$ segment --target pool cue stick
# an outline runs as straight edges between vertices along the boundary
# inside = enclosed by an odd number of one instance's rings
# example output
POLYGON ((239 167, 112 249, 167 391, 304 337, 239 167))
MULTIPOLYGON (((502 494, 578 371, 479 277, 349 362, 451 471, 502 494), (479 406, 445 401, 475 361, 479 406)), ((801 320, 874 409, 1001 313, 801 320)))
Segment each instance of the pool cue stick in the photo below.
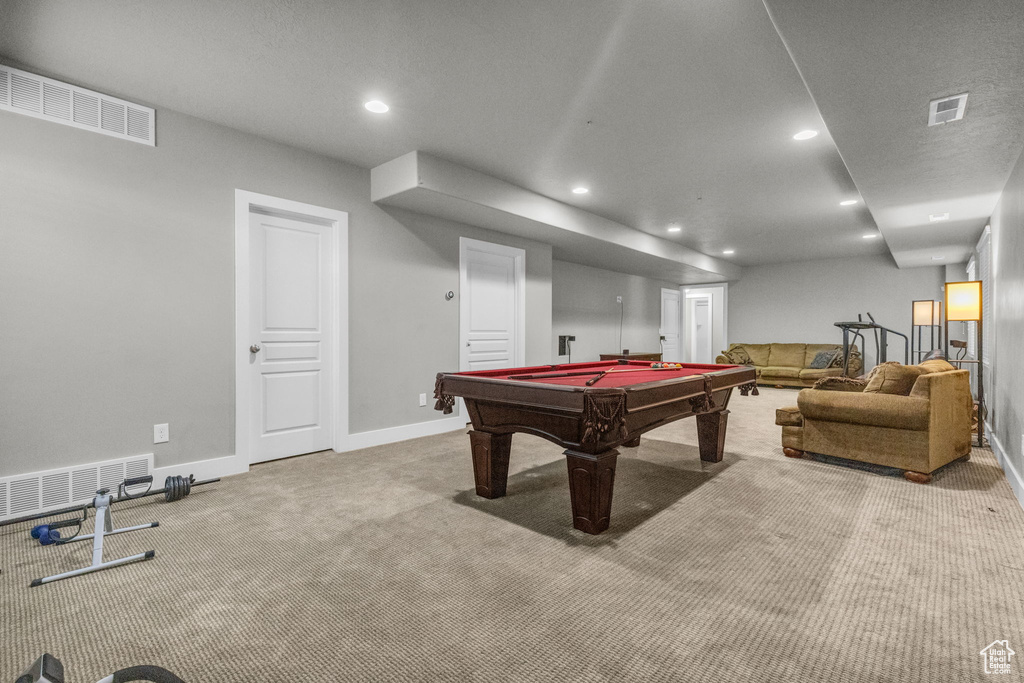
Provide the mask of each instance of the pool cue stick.
POLYGON ((599 375, 587 381, 585 386, 592 386, 599 380, 608 374, 616 374, 632 372, 651 371, 663 371, 680 370, 683 368, 632 368, 630 369, 612 369, 604 371, 599 375))
POLYGON ((601 373, 603 371, 595 371, 583 371, 565 372, 549 374, 542 373, 521 375, 511 375, 506 378, 508 379, 535 379, 554 378, 575 376, 592 375, 601 373))

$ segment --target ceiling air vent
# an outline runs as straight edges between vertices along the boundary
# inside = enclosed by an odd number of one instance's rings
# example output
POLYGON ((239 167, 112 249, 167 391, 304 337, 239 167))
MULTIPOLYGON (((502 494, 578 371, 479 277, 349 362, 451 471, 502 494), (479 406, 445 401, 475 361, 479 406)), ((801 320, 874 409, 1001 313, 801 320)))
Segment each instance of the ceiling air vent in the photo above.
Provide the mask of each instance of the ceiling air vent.
POLYGON ((928 125, 931 126, 942 124, 962 119, 964 115, 968 93, 964 93, 958 95, 937 99, 930 102, 929 111, 928 125))
POLYGON ((106 95, 2 65, 0 65, 0 110, 13 112, 148 145, 155 146, 155 110, 106 95))

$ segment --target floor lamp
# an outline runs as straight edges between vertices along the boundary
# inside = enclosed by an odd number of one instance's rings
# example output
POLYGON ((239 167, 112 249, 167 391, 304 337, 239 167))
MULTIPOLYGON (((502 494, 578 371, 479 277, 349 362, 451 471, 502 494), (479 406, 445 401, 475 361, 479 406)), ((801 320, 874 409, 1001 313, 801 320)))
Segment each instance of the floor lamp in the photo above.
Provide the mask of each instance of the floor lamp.
POLYGON ((912 320, 911 353, 912 362, 919 362, 926 352, 923 345, 921 328, 929 327, 929 343, 928 352, 943 347, 942 310, 942 302, 934 300, 914 300, 912 304, 912 320), (917 339, 917 352, 914 351, 914 339, 915 335, 917 339), (938 328, 938 345, 936 345, 935 334, 938 328))
POLYGON ((982 355, 983 349, 982 308, 982 281, 967 281, 965 282, 950 282, 945 285, 946 331, 946 358, 949 359, 949 344, 948 323, 956 321, 977 322, 977 353, 975 362, 978 368, 977 376, 978 386, 978 446, 983 446, 984 418, 985 414, 982 355))

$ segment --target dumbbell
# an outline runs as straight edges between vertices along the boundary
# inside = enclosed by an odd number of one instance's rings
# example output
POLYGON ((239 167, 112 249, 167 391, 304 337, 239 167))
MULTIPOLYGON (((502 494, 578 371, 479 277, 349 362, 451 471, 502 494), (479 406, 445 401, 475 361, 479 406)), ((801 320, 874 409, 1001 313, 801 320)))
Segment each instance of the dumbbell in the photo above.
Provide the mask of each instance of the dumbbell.
POLYGON ((33 527, 30 533, 33 538, 38 540, 42 546, 51 545, 61 538, 60 532, 55 529, 51 529, 51 525, 38 525, 33 527))

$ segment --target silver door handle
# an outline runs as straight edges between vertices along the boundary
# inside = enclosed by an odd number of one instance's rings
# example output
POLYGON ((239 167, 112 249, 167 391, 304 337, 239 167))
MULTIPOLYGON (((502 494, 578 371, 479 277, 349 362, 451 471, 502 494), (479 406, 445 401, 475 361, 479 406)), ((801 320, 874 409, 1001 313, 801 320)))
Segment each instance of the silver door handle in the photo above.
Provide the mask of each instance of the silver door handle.
POLYGON ((250 352, 254 354, 260 352, 261 348, 259 344, 254 344, 249 347, 250 352))

